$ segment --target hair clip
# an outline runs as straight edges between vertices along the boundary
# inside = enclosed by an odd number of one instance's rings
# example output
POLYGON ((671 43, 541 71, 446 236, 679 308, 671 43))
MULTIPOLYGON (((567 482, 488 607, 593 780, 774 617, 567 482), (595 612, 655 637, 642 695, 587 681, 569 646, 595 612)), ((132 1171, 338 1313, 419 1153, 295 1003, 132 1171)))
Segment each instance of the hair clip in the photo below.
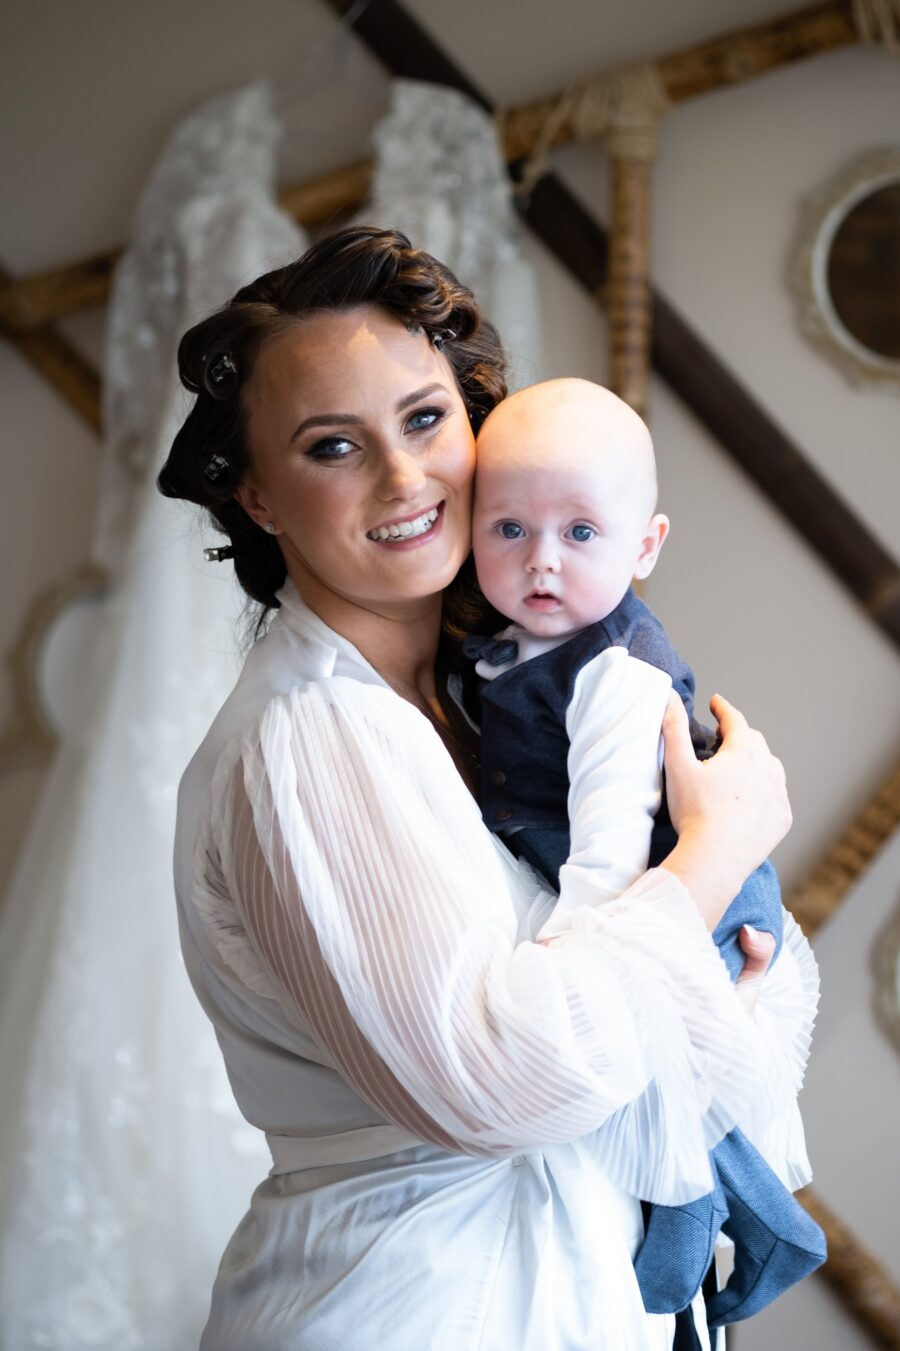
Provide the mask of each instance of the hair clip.
POLYGON ((207 369, 207 380, 218 387, 230 376, 236 375, 236 366, 232 357, 228 352, 223 352, 207 369))
POLYGON ((210 481, 215 482, 226 472, 231 468, 229 462, 224 456, 217 454, 213 454, 209 459, 203 469, 204 474, 210 481))
POLYGON ((207 561, 216 562, 220 562, 234 557, 235 550, 233 546, 227 546, 204 548, 204 557, 207 561))
POLYGON ((457 333, 451 329, 445 329, 434 333, 432 336, 432 343, 435 350, 441 351, 447 341, 452 341, 457 337, 457 333))

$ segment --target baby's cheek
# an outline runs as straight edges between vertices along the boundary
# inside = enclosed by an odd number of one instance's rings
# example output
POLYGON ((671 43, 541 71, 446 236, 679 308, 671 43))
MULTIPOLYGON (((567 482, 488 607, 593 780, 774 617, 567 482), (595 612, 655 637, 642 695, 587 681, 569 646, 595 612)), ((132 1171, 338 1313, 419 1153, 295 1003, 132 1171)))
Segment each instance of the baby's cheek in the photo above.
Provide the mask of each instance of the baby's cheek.
POLYGON ((489 601, 502 612, 510 590, 512 570, 504 559, 498 556, 492 548, 483 546, 476 546, 474 552, 477 578, 481 589, 489 601))

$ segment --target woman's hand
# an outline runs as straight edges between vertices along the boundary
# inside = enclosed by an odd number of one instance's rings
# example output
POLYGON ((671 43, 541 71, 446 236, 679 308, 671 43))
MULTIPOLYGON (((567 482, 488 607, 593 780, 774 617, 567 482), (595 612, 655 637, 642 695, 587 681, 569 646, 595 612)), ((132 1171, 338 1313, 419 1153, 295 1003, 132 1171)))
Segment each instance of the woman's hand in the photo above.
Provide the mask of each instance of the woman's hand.
POLYGON ((672 694, 663 723, 667 796, 670 815, 680 840, 663 864, 687 885, 709 928, 713 929, 747 877, 765 858, 790 829, 791 819, 783 766, 770 752, 763 736, 749 727, 741 712, 718 694, 709 702, 722 737, 720 750, 710 760, 698 761, 691 744, 687 715, 680 698, 672 694))

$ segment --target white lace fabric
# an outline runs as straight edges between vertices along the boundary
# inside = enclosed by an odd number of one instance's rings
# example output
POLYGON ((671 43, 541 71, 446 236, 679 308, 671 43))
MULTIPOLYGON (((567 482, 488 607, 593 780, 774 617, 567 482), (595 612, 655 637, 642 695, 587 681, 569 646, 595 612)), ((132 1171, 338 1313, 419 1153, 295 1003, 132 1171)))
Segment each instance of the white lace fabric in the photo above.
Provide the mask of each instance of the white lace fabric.
POLYGON ((401 79, 392 82, 390 109, 374 132, 376 167, 370 199, 358 220, 404 231, 416 247, 424 249, 445 264, 474 293, 487 316, 498 329, 510 356, 512 389, 541 378, 541 329, 536 281, 532 267, 523 257, 520 225, 513 204, 509 178, 499 145, 494 120, 462 93, 433 84, 401 79))
POLYGON ((149 475, 158 464, 159 448, 168 445, 190 406, 189 396, 178 388, 175 361, 178 341, 186 328, 223 304, 240 287, 265 270, 289 262, 303 250, 306 238, 274 202, 280 131, 268 85, 261 83, 209 100, 174 130, 140 198, 132 239, 116 270, 107 323, 104 359, 104 447, 100 507, 94 542, 94 557, 115 572, 123 563, 149 475))

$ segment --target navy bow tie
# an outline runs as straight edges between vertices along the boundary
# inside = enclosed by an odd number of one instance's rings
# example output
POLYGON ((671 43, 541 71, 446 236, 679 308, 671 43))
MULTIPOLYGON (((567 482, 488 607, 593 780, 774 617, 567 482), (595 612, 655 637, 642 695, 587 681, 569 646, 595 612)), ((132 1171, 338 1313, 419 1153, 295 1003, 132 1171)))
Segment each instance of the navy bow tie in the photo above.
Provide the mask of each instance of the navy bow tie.
POLYGON ((466 657, 474 661, 482 660, 493 666, 501 666, 513 661, 518 657, 518 643, 512 639, 500 639, 482 636, 470 636, 463 641, 463 652, 466 657))

